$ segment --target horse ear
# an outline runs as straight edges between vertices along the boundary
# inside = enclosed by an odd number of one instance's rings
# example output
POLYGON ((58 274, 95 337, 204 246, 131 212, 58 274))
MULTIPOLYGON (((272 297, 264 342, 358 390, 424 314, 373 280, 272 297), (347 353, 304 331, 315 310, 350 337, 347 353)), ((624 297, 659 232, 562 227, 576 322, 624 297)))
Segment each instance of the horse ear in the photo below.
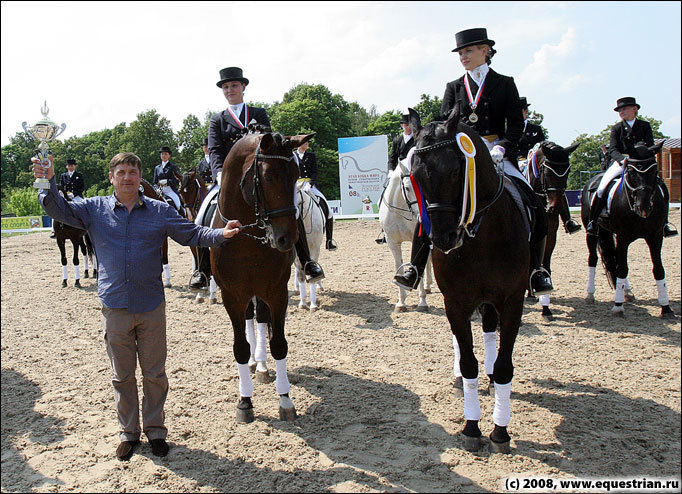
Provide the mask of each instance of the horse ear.
POLYGON ((565 149, 565 150, 569 156, 572 152, 573 152, 579 147, 580 143, 576 143, 566 148, 565 149))
POLYGON ((409 122, 410 126, 415 133, 418 133, 422 128, 421 120, 418 113, 412 108, 408 108, 409 122))
POLYGON ((269 152, 274 144, 274 139, 271 133, 265 133, 264 135, 263 133, 260 143, 260 148, 265 151, 269 152))
POLYGON ((662 147, 665 141, 663 140, 657 144, 655 144, 655 145, 648 148, 654 155, 658 154, 658 153, 662 147))
POLYGON ((317 133, 312 133, 310 134, 297 135, 295 136, 285 138, 285 142, 287 141, 291 142, 292 146, 296 149, 314 137, 317 133))
POLYGON ((456 133, 457 127, 459 120, 459 109, 460 111, 459 105, 455 105, 448 117, 445 124, 446 132, 449 134, 456 133))

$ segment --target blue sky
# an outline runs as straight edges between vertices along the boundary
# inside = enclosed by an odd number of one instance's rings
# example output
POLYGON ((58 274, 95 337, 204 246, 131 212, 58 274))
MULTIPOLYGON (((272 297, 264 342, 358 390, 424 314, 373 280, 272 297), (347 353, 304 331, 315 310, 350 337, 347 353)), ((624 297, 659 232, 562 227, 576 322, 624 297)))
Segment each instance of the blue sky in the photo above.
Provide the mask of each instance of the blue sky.
POLYGON ((51 119, 68 124, 64 138, 132 122, 138 113, 153 108, 170 120, 174 131, 180 130, 184 117, 224 109, 225 99, 215 85, 220 68, 237 65, 251 81, 246 93, 247 101, 280 102, 284 93, 299 82, 321 84, 368 109, 374 104, 379 112, 395 109, 404 111, 424 94, 442 97, 446 83, 464 72, 453 49, 455 32, 472 27, 485 27, 497 50, 492 69, 515 78, 520 94, 527 97, 532 109, 543 114, 551 139, 566 147, 580 133, 595 134, 618 119, 613 107, 620 96, 635 96, 642 106, 641 113, 661 120, 664 134, 680 137, 680 2, 671 2, 243 2, 1 2, 1 130, 2 146, 21 128, 21 121, 34 122, 40 118, 40 108, 47 99, 51 119))

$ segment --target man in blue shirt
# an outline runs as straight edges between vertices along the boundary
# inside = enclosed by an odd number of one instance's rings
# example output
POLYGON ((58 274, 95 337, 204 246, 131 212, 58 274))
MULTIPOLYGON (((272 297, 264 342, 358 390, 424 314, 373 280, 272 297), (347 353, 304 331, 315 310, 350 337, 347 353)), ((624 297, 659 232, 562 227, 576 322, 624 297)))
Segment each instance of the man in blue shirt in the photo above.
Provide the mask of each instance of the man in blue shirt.
POLYGON ((109 164, 109 179, 114 189, 114 195, 88 198, 81 202, 67 202, 59 195, 52 166, 46 170, 34 159, 33 173, 36 178, 48 178, 51 188, 39 192, 39 201, 46 213, 56 220, 88 231, 98 256, 98 295, 101 300, 106 347, 112 366, 112 380, 118 417, 121 428, 116 455, 121 460, 129 460, 140 439, 139 405, 135 375, 136 363, 138 358, 143 376, 144 399, 142 403, 143 431, 149 440, 153 455, 165 456, 169 449, 166 442, 167 430, 164 424, 164 406, 168 390, 165 362, 167 353, 166 340, 165 298, 162 282, 161 244, 168 235, 182 245, 213 247, 221 246, 239 232, 240 222, 232 219, 223 230, 199 226, 182 217, 166 203, 145 197, 138 192, 143 169, 140 159, 132 153, 118 153, 109 164))

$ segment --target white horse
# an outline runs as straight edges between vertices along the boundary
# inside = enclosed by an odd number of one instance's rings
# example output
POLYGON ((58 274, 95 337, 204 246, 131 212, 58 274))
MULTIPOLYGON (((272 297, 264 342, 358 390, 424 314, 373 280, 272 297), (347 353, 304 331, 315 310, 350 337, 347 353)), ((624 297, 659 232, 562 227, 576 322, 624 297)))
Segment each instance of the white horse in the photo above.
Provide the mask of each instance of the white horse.
MULTIPOLYGON (((301 180, 297 183, 297 189, 299 214, 302 219, 306 232, 307 242, 311 260, 315 261, 319 259, 321 247, 325 233, 325 226, 326 218, 323 210, 319 203, 319 198, 311 191, 309 182, 301 180)), ((297 255, 294 264, 295 269, 294 282, 294 288, 299 290, 300 297, 299 308, 309 308, 312 313, 318 309, 317 300, 317 287, 322 285, 318 283, 306 284, 303 268, 297 255)))
MULTIPOLYGON (((394 258, 396 271, 403 266, 402 247, 402 242, 412 242, 415 228, 418 223, 419 211, 416 198, 408 171, 403 161, 398 161, 396 168, 388 174, 388 183, 382 195, 379 205, 379 220, 385 233, 388 246, 394 258)), ((418 311, 427 311, 429 307, 426 301, 426 294, 431 292, 431 287, 433 279, 431 260, 430 256, 425 270, 425 274, 419 284, 419 298, 418 311)), ((401 312, 406 310, 405 299, 408 291, 399 287, 398 301, 395 307, 396 311, 401 312)))

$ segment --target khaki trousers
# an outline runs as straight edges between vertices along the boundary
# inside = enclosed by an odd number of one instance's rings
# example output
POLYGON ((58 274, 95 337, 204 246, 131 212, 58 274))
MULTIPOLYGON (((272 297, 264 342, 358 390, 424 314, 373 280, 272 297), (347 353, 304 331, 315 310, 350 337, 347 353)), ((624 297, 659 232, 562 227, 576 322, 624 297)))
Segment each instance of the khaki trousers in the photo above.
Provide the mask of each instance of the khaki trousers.
POLYGON ((164 406, 168 391, 168 382, 165 370, 165 364, 167 352, 165 302, 163 302, 155 309, 146 313, 131 314, 125 309, 113 309, 102 306, 103 323, 107 352, 111 361, 113 386, 118 419, 121 429, 119 436, 120 441, 134 441, 140 439, 139 401, 135 374, 138 357, 143 377, 143 399, 142 403, 143 431, 149 440, 166 438, 167 430, 164 424, 164 406))

